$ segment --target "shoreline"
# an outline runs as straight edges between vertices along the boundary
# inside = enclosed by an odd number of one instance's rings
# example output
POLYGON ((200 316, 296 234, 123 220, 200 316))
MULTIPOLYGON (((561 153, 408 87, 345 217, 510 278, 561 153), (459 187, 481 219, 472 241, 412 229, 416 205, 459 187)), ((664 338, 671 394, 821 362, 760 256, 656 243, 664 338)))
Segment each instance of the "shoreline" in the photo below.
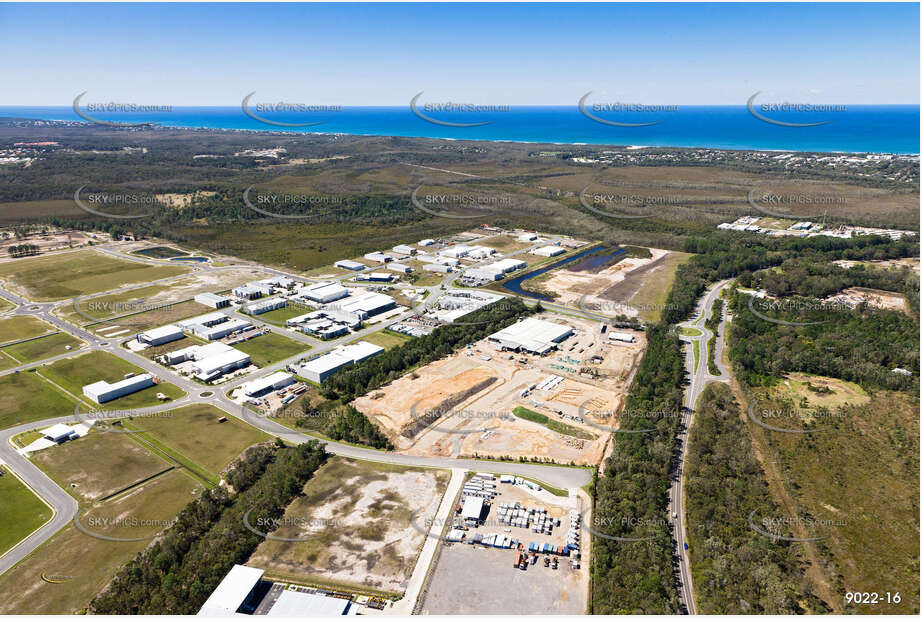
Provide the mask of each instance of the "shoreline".
POLYGON ((18 121, 57 124, 67 127, 83 128, 118 129, 129 128, 133 130, 171 130, 196 132, 211 131, 226 133, 241 133, 270 136, 350 137, 361 138, 385 138, 422 139, 458 142, 480 142, 502 144, 563 146, 585 148, 614 148, 632 152, 639 152, 645 150, 702 150, 726 152, 766 153, 786 153, 808 155, 881 155, 897 157, 921 157, 921 152, 907 153, 888 151, 856 150, 811 150, 706 146, 680 146, 577 142, 566 142, 477 138, 435 137, 419 135, 397 135, 370 133, 329 132, 238 128, 203 126, 191 126, 162 124, 157 122, 131 127, 110 127, 86 121, 6 116, 0 116, 0 122, 9 121, 18 121))

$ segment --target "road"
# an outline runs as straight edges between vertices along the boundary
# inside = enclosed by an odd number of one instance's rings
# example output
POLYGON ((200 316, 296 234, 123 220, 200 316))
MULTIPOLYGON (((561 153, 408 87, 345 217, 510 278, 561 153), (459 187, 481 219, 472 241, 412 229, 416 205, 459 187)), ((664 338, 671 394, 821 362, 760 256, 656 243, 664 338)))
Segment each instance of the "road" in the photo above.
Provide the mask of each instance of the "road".
MULTIPOLYGON (((200 402, 211 404, 272 435, 296 444, 318 439, 293 430, 239 405, 227 396, 243 382, 267 375, 285 367, 293 358, 283 360, 217 386, 204 385, 175 374, 159 364, 128 351, 121 345, 134 336, 107 339, 56 316, 54 310, 74 301, 33 302, 1 287, 0 296, 16 306, 2 315, 32 315, 83 341, 85 345, 64 354, 0 371, 0 376, 41 366, 53 361, 95 350, 105 350, 139 367, 163 381, 180 385, 188 394, 169 403, 129 411, 134 415, 157 412, 200 402)), ((9 440, 16 434, 62 422, 72 423, 82 420, 81 416, 69 415, 22 424, 0 431, 0 458, 55 509, 55 517, 0 558, 0 575, 9 569, 69 523, 77 512, 76 501, 15 449, 9 440)), ((525 476, 562 488, 579 488, 591 481, 592 471, 584 468, 439 457, 425 457, 381 451, 319 439, 331 453, 347 457, 391 464, 492 472, 525 476)), ((189 273, 119 288, 119 292, 215 270, 248 269, 257 274, 283 275, 302 282, 311 281, 305 277, 258 265, 214 267, 209 264, 195 264, 189 273)), ((311 357, 382 329, 407 317, 402 313, 333 341, 310 341, 311 357)), ((457 271, 445 277, 438 285, 427 287, 427 299, 414 310, 420 312, 434 304, 461 273, 457 271)), ((124 254, 105 246, 97 246, 96 250, 111 256, 151 263, 147 260, 124 254)), ((599 317, 578 310, 567 310, 595 320, 599 317)), ((227 308, 226 313, 238 312, 236 308, 227 308)), ((102 296, 111 291, 86 297, 102 296)), ((353 276, 350 272, 338 278, 353 276)), ((523 249, 504 256, 520 253, 523 249)))
MULTIPOLYGON (((700 330, 701 334, 696 336, 680 335, 682 341, 688 342, 686 361, 687 368, 690 375, 690 382, 686 390, 681 428, 677 438, 681 446, 679 457, 669 493, 669 512, 678 514, 674 519, 673 534, 678 554, 678 570, 682 602, 688 614, 697 614, 694 598, 693 584, 687 552, 684 547, 687 537, 686 531, 687 519, 684 507, 684 489, 683 478, 688 446, 688 435, 699 396, 708 383, 714 381, 728 382, 728 370, 722 365, 721 354, 723 346, 722 336, 715 343, 715 362, 722 376, 715 376, 710 373, 707 360, 707 342, 715 335, 703 325, 712 313, 713 304, 720 292, 731 280, 724 280, 712 286, 698 304, 698 311, 693 318, 678 326, 700 330), (700 347, 699 357, 695 367, 692 345, 695 339, 700 347)), ((720 335, 724 331, 721 326, 720 335)))

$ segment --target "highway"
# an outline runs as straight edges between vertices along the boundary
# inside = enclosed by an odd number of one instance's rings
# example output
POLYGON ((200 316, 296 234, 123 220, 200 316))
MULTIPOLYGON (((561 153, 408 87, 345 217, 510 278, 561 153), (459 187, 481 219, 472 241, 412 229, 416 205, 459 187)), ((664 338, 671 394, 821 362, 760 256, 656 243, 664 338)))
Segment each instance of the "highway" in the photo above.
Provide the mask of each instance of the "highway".
MULTIPOLYGON (((33 315, 86 343, 66 353, 1 371, 0 376, 39 367, 54 361, 95 350, 104 350, 138 366, 162 381, 177 384, 188 394, 169 403, 129 411, 133 415, 154 413, 196 403, 208 403, 272 435, 296 444, 316 439, 325 444, 329 452, 346 457, 393 464, 503 473, 525 476, 562 488, 579 488, 591 481, 592 471, 584 468, 439 457, 425 457, 382 451, 325 440, 300 433, 239 405, 227 396, 243 382, 275 372, 304 354, 266 366, 217 386, 206 385, 192 381, 122 347, 133 336, 107 339, 56 316, 53 311, 74 301, 33 302, 1 287, 0 296, 16 306, 0 316, 33 315)), ((0 431, 0 459, 55 509, 54 517, 0 558, 0 574, 5 572, 68 524, 77 512, 77 503, 72 497, 17 451, 9 440, 16 434, 62 422, 71 423, 83 420, 80 415, 71 414, 22 424, 0 431)), ((119 288, 120 292, 216 270, 246 269, 258 274, 285 276, 306 283, 308 278, 255 264, 215 267, 208 264, 195 264, 192 272, 119 288)), ((333 341, 316 341, 311 338, 309 356, 318 355, 344 343, 367 336, 405 318, 407 314, 402 313, 333 341)), ((427 299, 414 310, 420 312, 434 304, 461 273, 457 271, 442 279, 439 284, 427 288, 427 299)), ((93 248, 109 256, 152 263, 145 259, 126 255, 105 246, 93 248)), ((570 312, 596 320, 600 318, 586 312, 565 308, 570 312)), ((112 290, 87 296, 91 298, 111 294, 112 290)), ((234 307, 223 310, 227 313, 239 313, 234 307)), ((338 279, 355 275, 349 272, 338 279)), ((516 255, 526 248, 504 256, 516 255)), ((267 325, 271 331, 282 331, 267 325)))
POLYGON ((681 450, 669 493, 669 512, 678 514, 673 520, 673 534, 677 550, 681 599, 688 614, 697 614, 694 597, 693 584, 687 552, 685 548, 687 519, 684 507, 684 491, 683 478, 688 446, 688 435, 699 396, 708 383, 714 381, 728 382, 728 369, 722 364, 721 355, 723 347, 722 334, 724 330, 724 323, 719 328, 720 336, 715 343, 715 362, 722 376, 715 376, 710 373, 707 360, 707 342, 715 335, 703 325, 712 313, 713 304, 720 292, 731 280, 724 280, 712 286, 698 304, 698 309, 694 317, 678 326, 700 330, 701 334, 696 336, 680 335, 681 340, 687 342, 686 366, 690 375, 690 382, 686 390, 681 428, 677 437, 681 450), (698 360, 695 367, 692 345, 695 340, 699 342, 700 350, 698 360))

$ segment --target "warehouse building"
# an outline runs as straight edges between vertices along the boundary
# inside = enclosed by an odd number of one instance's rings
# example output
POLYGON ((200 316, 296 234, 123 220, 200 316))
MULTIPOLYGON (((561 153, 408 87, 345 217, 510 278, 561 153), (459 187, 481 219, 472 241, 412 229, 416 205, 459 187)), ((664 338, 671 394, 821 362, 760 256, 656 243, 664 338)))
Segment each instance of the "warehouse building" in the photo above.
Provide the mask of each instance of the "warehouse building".
POLYGON ((401 273, 407 274, 412 272, 412 268, 404 264, 398 263, 389 263, 386 268, 389 270, 401 273))
POLYGON ((565 249, 559 246, 551 245, 547 245, 531 250, 529 253, 540 256, 547 257, 553 257, 565 253, 565 249))
POLYGON ((484 496, 469 496, 464 499, 461 516, 467 526, 478 526, 483 520, 483 513, 485 502, 484 496))
POLYGON ((417 244, 421 246, 429 246, 434 245, 436 241, 433 239, 421 239, 417 244))
POLYGON ((337 282, 323 282, 301 288, 294 299, 299 300, 303 299, 307 301, 324 304, 338 300, 349 295, 350 290, 337 282))
POLYGON ((395 276, 391 273, 375 272, 371 272, 366 275, 357 275, 355 278, 356 281, 367 281, 381 283, 391 282, 395 276))
POLYGON ((56 443, 62 443, 72 439, 79 437, 74 427, 72 427, 59 423, 40 431, 40 433, 46 438, 56 443))
POLYGON ((178 322, 177 324, 182 330, 186 331, 195 326, 213 326, 229 319, 226 314, 219 312, 212 312, 198 316, 197 316, 178 322))
POLYGON ((367 267, 365 265, 359 262, 351 260, 339 260, 334 263, 334 267, 342 268, 347 270, 358 271, 363 270, 367 267))
POLYGON ((502 349, 517 351, 525 351, 533 354, 544 355, 555 349, 557 344, 573 334, 573 329, 568 326, 534 318, 527 318, 489 336, 488 339, 502 349))
POLYGON ((500 273, 505 274, 521 269, 525 268, 527 264, 525 261, 516 259, 506 258, 493 263, 482 266, 482 268, 496 271, 500 273))
POLYGON ((230 306, 231 300, 230 298, 216 294, 210 293, 203 293, 195 296, 193 301, 215 309, 218 309, 230 306))
POLYGON ((288 302, 285 298, 277 297, 279 298, 272 298, 252 304, 246 307, 246 311, 253 315, 257 315, 286 307, 288 302))
POLYGON ((180 328, 174 325, 167 325, 136 334, 136 340, 141 343, 151 346, 157 346, 183 338, 184 334, 180 328))
POLYGON ((423 271, 429 272, 448 273, 452 271, 452 267, 445 264, 434 263, 430 264, 423 264, 423 271))
POLYGON ((628 343, 632 343, 635 342, 635 335, 629 333, 611 332, 608 336, 609 340, 628 343))
POLYGON ((252 300, 260 298, 264 293, 264 289, 257 287, 253 284, 246 284, 241 286, 237 287, 232 290, 233 295, 244 300, 252 300))
POLYGON ((467 256, 470 259, 481 260, 492 256, 496 254, 496 250, 490 247, 478 246, 471 249, 467 256))
POLYGON ((392 257, 388 255, 378 251, 365 254, 363 257, 368 260, 380 263, 388 262, 392 260, 392 257))
POLYGON ((340 346, 325 354, 293 368, 300 377, 319 383, 346 367, 360 362, 384 351, 385 348, 363 341, 354 344, 340 346))
POLYGON ((249 330, 253 328, 252 322, 236 318, 228 318, 228 316, 224 316, 225 320, 216 324, 210 326, 192 325, 185 329, 189 333, 206 340, 211 341, 217 340, 237 332, 249 330))
POLYGON ((316 311, 286 320, 286 327, 295 328, 318 338, 325 340, 344 335, 361 324, 361 320, 352 313, 330 309, 316 311))
POLYGON ((472 267, 464 270, 461 276, 461 283, 468 285, 481 285, 490 282, 499 280, 504 278, 504 274, 494 270, 484 268, 472 267))
POLYGON ((270 375, 244 383, 241 388, 246 396, 253 397, 259 397, 287 386, 295 382, 291 373, 280 371, 270 375))
POLYGON ((404 244, 401 244, 393 247, 392 252, 403 255, 415 255, 418 251, 414 248, 404 244))
POLYGON ((191 368, 193 376, 205 382, 213 380, 221 376, 249 365, 251 360, 249 355, 224 344, 217 343, 203 346, 196 352, 196 359, 192 364, 191 368), (219 349, 205 350, 214 345, 224 346, 219 349))
POLYGON ((149 387, 155 384, 153 376, 147 373, 128 377, 118 382, 111 384, 103 380, 84 386, 82 390, 84 396, 97 403, 104 403, 149 387))
POLYGON ((331 308, 353 314, 362 321, 379 314, 390 310, 396 308, 397 304, 393 298, 387 295, 374 292, 366 292, 366 293, 346 298, 330 305, 331 308))
POLYGON ((442 322, 452 323, 459 318, 501 299, 501 295, 487 292, 450 290, 437 299, 435 307, 426 312, 426 317, 432 317, 442 322))
POLYGON ((438 251, 438 255, 449 258, 458 259, 462 258, 468 255, 472 249, 469 245, 458 244, 438 251))
POLYGON ((523 233, 518 236, 517 240, 520 242, 534 242, 538 240, 538 235, 531 233, 523 233))

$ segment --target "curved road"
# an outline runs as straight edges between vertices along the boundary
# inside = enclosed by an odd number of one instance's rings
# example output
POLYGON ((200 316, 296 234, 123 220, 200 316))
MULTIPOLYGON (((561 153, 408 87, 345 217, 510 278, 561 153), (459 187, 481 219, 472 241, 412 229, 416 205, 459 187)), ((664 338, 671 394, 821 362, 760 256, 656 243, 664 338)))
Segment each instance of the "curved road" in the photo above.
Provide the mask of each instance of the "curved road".
MULTIPOLYGON (((681 450, 669 493, 669 512, 678 515, 674 519, 673 534, 678 554, 678 573, 681 586, 681 599, 688 614, 697 614, 693 585, 687 553, 684 547, 687 538, 686 531, 687 520, 684 508, 684 494, 683 477, 688 445, 688 435, 697 401, 704 388, 709 382, 716 381, 728 382, 728 369, 722 365, 721 357, 723 346, 722 334, 725 328, 722 321, 719 330, 720 337, 714 342, 715 362, 722 376, 715 376, 710 373, 707 360, 707 342, 716 335, 703 325, 712 313, 713 304, 720 292, 731 280, 724 280, 711 287, 699 303, 699 309, 694 318, 680 324, 679 327, 693 328, 701 331, 701 335, 695 336, 680 335, 680 339, 689 343, 686 358, 686 366, 691 377, 685 396, 683 416, 680 431, 677 437, 681 450), (699 342, 699 357, 695 367, 692 347, 695 340, 699 342)), ((726 316, 724 304, 723 315, 726 316)))

